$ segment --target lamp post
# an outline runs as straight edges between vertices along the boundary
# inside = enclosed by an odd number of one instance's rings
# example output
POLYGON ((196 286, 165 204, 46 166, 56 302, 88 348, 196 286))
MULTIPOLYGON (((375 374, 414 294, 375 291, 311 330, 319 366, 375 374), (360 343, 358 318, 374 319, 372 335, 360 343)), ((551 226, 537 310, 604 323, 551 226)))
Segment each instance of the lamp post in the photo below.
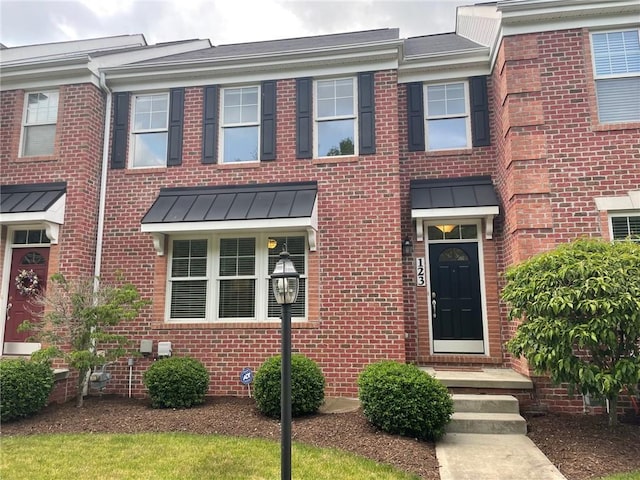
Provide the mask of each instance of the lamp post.
POLYGON ((271 275, 273 292, 277 303, 281 305, 282 309, 281 352, 281 480, 291 480, 291 429, 292 419, 291 396, 291 304, 295 303, 298 294, 299 282, 299 274, 290 258, 285 245, 285 251, 280 252, 280 258, 276 264, 271 275))

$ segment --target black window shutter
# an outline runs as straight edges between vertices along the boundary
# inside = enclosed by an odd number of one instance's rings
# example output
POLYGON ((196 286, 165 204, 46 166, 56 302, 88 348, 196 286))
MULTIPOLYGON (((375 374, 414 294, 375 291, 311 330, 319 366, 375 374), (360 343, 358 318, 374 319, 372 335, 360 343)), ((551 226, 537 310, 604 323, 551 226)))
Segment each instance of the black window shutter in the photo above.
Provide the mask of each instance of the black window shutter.
POLYGON ((260 160, 271 161, 276 159, 276 81, 263 81, 261 87, 262 94, 261 123, 261 137, 260 141, 261 145, 260 160))
POLYGON ((218 85, 204 86, 203 128, 202 163, 207 164, 212 164, 217 163, 217 144, 218 104, 218 85))
POLYGON ((408 130, 408 151, 425 151, 425 122, 423 96, 423 85, 421 82, 407 83, 408 130))
POLYGON ((296 81, 296 139, 297 137, 296 154, 297 158, 302 159, 312 158, 313 154, 312 121, 312 87, 313 83, 311 78, 298 78, 296 81))
POLYGON ((127 142, 128 134, 129 108, 130 100, 130 96, 129 92, 121 92, 113 94, 114 116, 114 124, 112 140, 111 163, 111 168, 116 169, 124 169, 126 165, 127 142))
POLYGON ((486 76, 478 76, 469 78, 470 90, 471 118, 472 140, 473 147, 490 146, 490 134, 489 111, 487 88, 487 81, 486 76))
POLYGON ((359 145, 359 155, 373 154, 376 152, 375 137, 375 107, 374 84, 374 72, 367 72, 358 74, 358 99, 359 145))
POLYGON ((184 118, 184 96, 185 92, 184 88, 176 88, 170 90, 170 105, 168 135, 167 162, 167 166, 174 166, 181 165, 182 161, 183 128, 184 118))

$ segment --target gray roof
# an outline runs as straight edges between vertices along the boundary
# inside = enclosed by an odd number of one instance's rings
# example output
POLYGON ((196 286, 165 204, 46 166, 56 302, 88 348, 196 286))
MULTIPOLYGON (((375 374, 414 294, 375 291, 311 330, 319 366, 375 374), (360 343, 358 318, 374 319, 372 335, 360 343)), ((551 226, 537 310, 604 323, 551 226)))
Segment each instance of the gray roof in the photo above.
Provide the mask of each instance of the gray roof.
POLYGON ((6 185, 0 186, 0 213, 8 213, 43 212, 48 210, 66 191, 66 182, 60 182, 58 183, 28 184, 26 185, 6 185))
POLYGON ((155 201, 142 220, 143 224, 156 223, 195 222, 310 217, 314 207, 317 190, 317 182, 301 182, 297 183, 260 184, 240 186, 171 188, 163 188, 155 201))
POLYGON ((499 206, 499 201, 493 186, 490 176, 478 176, 476 177, 466 177, 451 179, 419 180, 412 180, 410 184, 411 196, 411 209, 418 209, 454 208, 465 207, 499 206))
POLYGON ((459 52, 467 50, 474 50, 480 48, 485 48, 484 46, 467 39, 454 33, 440 34, 408 38, 404 42, 404 56, 420 56, 444 53, 459 52))
POLYGON ((143 61, 135 64, 143 64, 173 61, 181 61, 215 59, 276 53, 289 53, 311 49, 327 48, 372 43, 399 39, 399 29, 395 28, 374 30, 346 33, 285 39, 268 41, 223 45, 210 48, 143 61))

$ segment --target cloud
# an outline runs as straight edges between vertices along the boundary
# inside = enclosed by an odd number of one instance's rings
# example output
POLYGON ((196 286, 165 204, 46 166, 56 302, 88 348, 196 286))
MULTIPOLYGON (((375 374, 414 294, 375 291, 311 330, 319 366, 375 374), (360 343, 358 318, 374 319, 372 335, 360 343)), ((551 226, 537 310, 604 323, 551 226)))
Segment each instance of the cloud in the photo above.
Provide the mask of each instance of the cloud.
POLYGON ((13 0, 3 0, 0 4, 0 41, 8 46, 12 46, 115 35, 143 33, 149 43, 153 43, 194 38, 211 39, 213 44, 237 43, 391 27, 399 27, 401 37, 416 36, 455 30, 455 6, 472 2, 453 0, 247 0, 13 0))

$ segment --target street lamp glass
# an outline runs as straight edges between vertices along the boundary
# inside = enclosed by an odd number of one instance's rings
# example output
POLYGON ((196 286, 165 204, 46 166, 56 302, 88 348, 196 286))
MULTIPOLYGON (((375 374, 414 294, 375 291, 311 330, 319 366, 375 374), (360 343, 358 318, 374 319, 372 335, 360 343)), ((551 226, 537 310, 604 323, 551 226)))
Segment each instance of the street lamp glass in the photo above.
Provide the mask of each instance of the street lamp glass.
POLYGON ((272 286, 275 299, 278 304, 291 304, 295 303, 298 294, 299 284, 299 275, 292 261, 290 260, 288 252, 280 252, 280 258, 276 264, 273 272, 271 276, 272 280, 272 286))

